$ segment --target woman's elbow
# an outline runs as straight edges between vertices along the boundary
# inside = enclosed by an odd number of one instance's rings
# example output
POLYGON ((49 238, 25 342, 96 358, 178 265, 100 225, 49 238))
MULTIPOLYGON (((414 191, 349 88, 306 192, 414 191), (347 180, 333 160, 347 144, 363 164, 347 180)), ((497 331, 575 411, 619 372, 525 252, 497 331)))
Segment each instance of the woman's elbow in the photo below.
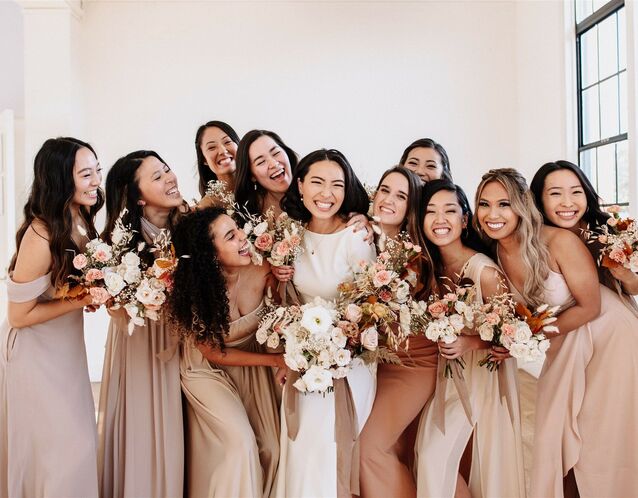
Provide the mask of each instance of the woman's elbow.
POLYGON ((593 320, 599 316, 601 312, 601 302, 600 297, 597 299, 587 304, 583 311, 587 322, 593 320))
POLYGON ((9 311, 7 318, 8 323, 11 328, 15 328, 17 329, 24 328, 30 325, 24 316, 17 314, 13 314, 9 311))

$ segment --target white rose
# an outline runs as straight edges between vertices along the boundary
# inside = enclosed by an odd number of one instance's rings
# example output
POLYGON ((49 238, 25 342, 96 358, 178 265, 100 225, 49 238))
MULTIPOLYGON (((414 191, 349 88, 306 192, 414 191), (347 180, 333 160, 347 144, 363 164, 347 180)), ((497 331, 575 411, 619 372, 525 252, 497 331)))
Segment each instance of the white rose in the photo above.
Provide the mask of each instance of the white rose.
POLYGON ((449 322, 452 327, 456 332, 460 332, 465 326, 464 317, 458 314, 454 314, 449 317, 449 322))
POLYGON ((307 360, 304 355, 300 353, 296 353, 290 354, 284 354, 284 359, 287 366, 293 370, 298 371, 302 371, 307 369, 309 365, 307 360))
POLYGON ((435 322, 430 322, 427 326, 425 330, 425 337, 434 342, 438 342, 440 335, 440 329, 438 321, 433 321, 435 322))
POLYGON ((539 340, 538 348, 541 353, 546 353, 550 346, 550 342, 548 339, 544 339, 540 341, 539 340))
POLYGON ((165 290, 165 286, 163 282, 156 278, 153 278, 149 279, 149 284, 150 288, 156 291, 163 291, 165 290))
POLYGON ((136 253, 132 252, 127 252, 122 258, 122 263, 129 267, 135 267, 139 266, 140 262, 140 258, 139 257, 136 253))
POLYGON ((511 356, 515 358, 518 358, 525 359, 528 353, 528 346, 525 344, 517 343, 513 343, 510 347, 509 351, 511 356))
POLYGON ((629 259, 629 268, 632 272, 637 273, 638 273, 638 252, 633 252, 629 259))
POLYGON ((362 316, 362 311, 360 307, 355 304, 350 303, 346 306, 345 315, 346 320, 354 323, 358 323, 362 316))
POLYGON ((333 380, 331 372, 317 365, 312 365, 302 377, 308 391, 313 392, 325 392, 328 388, 333 386, 333 380))
POLYGON ((327 368, 332 364, 332 360, 330 352, 327 350, 321 350, 317 358, 317 361, 322 367, 327 368))
POLYGON ((446 333, 441 336, 440 340, 441 340, 446 344, 450 344, 454 343, 457 339, 458 337, 456 334, 449 330, 447 330, 446 333))
POLYGON ((486 323, 484 323, 479 326, 478 330, 480 337, 483 341, 492 341, 494 336, 494 332, 493 327, 486 323))
POLYGON ((335 363, 340 367, 344 367, 348 365, 351 361, 351 353, 349 350, 345 349, 339 349, 335 355, 335 363))
POLYGON ((525 342, 531 338, 532 334, 531 330, 526 322, 518 322, 514 336, 514 341, 520 343, 525 342))
POLYGON ((141 277, 141 272, 139 268, 137 267, 126 267, 126 268, 123 275, 122 276, 125 281, 130 284, 132 284, 138 281, 141 277))
POLYGON ((134 318, 137 317, 138 311, 137 305, 131 304, 130 303, 123 306, 130 318, 134 318))
POLYGON ((338 327, 334 327, 331 332, 331 337, 334 344, 339 348, 344 348, 347 342, 347 337, 344 333, 342 329, 338 327))
POLYGON ((362 346, 366 349, 373 351, 377 349, 378 345, 378 332, 374 327, 370 327, 362 332, 360 337, 362 346))
POLYGON ((154 291, 148 285, 146 281, 143 281, 137 289, 135 294, 135 298, 141 303, 145 305, 152 303, 153 299, 152 295, 154 291))
POLYGON ((122 228, 118 226, 116 226, 116 227, 111 234, 111 239, 113 244, 118 245, 119 243, 123 241, 126 234, 122 228))
POLYGON ((125 282, 123 278, 119 274, 115 272, 107 272, 104 277, 104 281, 108 291, 113 296, 117 296, 122 290, 125 286, 125 282))

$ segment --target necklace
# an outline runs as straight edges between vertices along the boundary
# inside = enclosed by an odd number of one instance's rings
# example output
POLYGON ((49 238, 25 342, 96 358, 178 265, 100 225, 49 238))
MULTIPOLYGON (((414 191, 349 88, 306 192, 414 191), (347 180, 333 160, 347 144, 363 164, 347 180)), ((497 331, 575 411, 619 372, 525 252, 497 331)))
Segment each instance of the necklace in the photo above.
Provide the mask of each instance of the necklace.
MULTIPOLYGON (((316 251, 322 243, 327 237, 321 237, 318 242, 319 243, 312 242, 311 244, 310 251, 311 255, 314 255, 316 251)), ((310 232, 308 232, 314 235, 319 235, 321 236, 334 234, 340 227, 340 225, 337 225, 332 231, 324 233, 310 232)), ((310 237, 305 240, 310 241, 310 237)))

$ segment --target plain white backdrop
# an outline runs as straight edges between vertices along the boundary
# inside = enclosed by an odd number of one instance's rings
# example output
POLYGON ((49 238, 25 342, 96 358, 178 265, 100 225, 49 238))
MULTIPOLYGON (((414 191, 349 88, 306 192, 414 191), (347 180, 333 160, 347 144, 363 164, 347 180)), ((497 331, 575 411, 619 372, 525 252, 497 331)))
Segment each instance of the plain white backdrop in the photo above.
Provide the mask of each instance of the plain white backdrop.
MULTIPOLYGON (((199 125, 212 118, 229 122, 240 135, 256 127, 276 131, 300 156, 320 147, 338 148, 346 154, 361 179, 374 184, 384 170, 397 162, 405 146, 418 137, 433 137, 448 149, 454 177, 471 198, 482 173, 491 167, 517 167, 529 178, 543 162, 559 159, 577 160, 573 75, 574 40, 571 2, 554 1, 196 1, 0 1, 0 50, 12 56, 1 61, 8 71, 0 70, 0 107, 16 110, 18 146, 16 184, 18 211, 22 208, 30 178, 31 160, 45 138, 71 134, 94 144, 105 171, 118 157, 136 149, 155 149, 176 170, 184 196, 189 200, 196 196, 194 134, 199 125)), ((100 380, 106 320, 102 313, 87 320, 86 336, 92 380, 100 380)))

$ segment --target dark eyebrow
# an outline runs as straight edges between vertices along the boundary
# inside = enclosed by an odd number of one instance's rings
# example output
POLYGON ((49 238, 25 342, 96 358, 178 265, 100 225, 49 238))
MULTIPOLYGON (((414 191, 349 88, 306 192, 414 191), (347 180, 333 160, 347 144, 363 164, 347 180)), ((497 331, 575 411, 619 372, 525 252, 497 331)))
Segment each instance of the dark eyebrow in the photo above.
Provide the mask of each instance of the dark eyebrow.
POLYGON ((271 153, 277 149, 278 149, 282 148, 278 145, 276 145, 272 147, 269 151, 271 153))
POLYGON ((311 179, 316 179, 321 181, 325 181, 325 179, 324 178, 319 176, 314 176, 314 175, 309 178, 311 179))
POLYGON ((88 167, 84 168, 79 171, 78 170, 78 174, 80 174, 86 171, 91 171, 91 169, 93 168, 88 167))
POLYGON ((215 140, 211 140, 207 142, 206 141, 205 145, 214 144, 217 142, 215 140))

